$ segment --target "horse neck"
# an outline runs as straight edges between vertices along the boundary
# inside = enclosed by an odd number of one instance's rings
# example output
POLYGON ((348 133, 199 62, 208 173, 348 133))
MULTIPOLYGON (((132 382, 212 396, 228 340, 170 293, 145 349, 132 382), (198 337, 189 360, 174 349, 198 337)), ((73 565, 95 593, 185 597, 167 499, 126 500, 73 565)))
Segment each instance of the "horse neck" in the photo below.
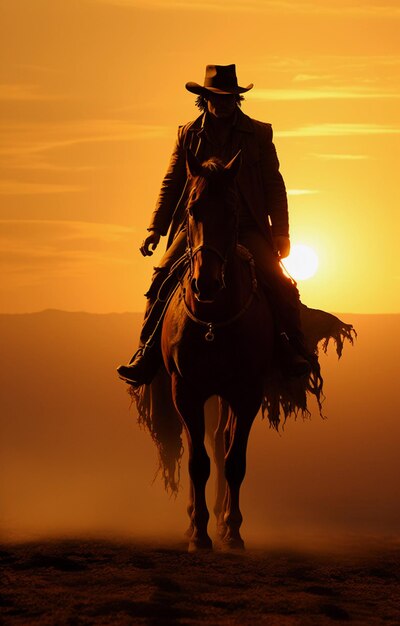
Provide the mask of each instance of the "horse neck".
POLYGON ((248 262, 238 254, 236 247, 235 248, 227 263, 225 275, 226 289, 226 296, 228 301, 231 306, 240 308, 247 299, 251 290, 251 274, 250 274, 248 262))

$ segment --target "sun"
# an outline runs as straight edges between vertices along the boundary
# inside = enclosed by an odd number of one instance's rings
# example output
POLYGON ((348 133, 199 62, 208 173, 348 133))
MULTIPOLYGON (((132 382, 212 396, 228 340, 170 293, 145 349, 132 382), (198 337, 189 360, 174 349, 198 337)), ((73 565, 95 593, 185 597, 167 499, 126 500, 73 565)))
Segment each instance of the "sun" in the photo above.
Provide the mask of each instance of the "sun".
POLYGON ((310 247, 303 244, 294 244, 291 248, 290 255, 282 261, 283 264, 288 273, 296 280, 305 280, 311 278, 317 272, 319 263, 317 253, 310 247))

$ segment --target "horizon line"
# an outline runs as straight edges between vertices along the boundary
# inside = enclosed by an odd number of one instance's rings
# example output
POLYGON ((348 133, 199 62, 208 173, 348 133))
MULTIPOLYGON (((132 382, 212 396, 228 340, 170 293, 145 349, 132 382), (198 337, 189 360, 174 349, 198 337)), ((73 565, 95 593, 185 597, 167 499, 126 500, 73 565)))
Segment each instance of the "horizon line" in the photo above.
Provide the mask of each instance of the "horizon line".
MULTIPOLYGON (((0 312, 0 316, 11 316, 36 315, 46 313, 64 313, 73 315, 76 314, 80 314, 98 316, 130 315, 143 315, 145 311, 120 311, 98 312, 79 310, 72 310, 60 309, 52 307, 33 311, 21 312, 0 312)), ((328 311, 326 312, 337 316, 350 315, 360 316, 358 315, 371 316, 400 316, 400 311, 396 312, 358 312, 328 311)), ((307 307, 312 309, 315 307, 307 307)))

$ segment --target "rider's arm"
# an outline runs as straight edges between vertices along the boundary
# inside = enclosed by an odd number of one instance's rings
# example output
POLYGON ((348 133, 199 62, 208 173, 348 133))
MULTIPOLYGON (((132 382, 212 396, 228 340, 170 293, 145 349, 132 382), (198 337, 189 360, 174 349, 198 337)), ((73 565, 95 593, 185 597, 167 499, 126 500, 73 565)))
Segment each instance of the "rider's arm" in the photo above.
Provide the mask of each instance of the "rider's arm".
POLYGON ((272 140, 273 135, 271 124, 264 124, 264 131, 263 144, 261 147, 261 152, 262 156, 260 164, 263 181, 264 192, 266 195, 266 204, 268 212, 272 225, 272 232, 273 236, 280 236, 289 237, 288 207, 286 190, 284 181, 279 169, 279 162, 274 144, 272 140))
POLYGON ((162 183, 157 203, 148 228, 149 231, 155 231, 161 235, 166 235, 172 219, 173 214, 185 185, 186 179, 186 157, 182 138, 183 132, 183 126, 178 129, 178 136, 171 158, 168 169, 162 183))

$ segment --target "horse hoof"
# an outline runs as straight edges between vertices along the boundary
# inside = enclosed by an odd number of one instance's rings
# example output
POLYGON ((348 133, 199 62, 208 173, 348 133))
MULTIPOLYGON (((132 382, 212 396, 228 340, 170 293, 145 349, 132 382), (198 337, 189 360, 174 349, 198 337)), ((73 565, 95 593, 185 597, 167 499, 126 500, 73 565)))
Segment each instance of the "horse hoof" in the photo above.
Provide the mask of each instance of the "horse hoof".
POLYGON ((221 543, 220 544, 220 549, 223 551, 228 552, 243 552, 245 549, 244 541, 240 538, 231 538, 225 537, 221 543))
POLYGON ((213 547, 211 539, 207 538, 209 539, 198 540, 200 539, 191 540, 189 543, 188 547, 188 551, 189 553, 200 552, 212 551, 213 547))
POLYGON ((221 524, 217 526, 217 537, 219 542, 222 542, 224 539, 228 531, 228 529, 226 525, 225 524, 221 524))

